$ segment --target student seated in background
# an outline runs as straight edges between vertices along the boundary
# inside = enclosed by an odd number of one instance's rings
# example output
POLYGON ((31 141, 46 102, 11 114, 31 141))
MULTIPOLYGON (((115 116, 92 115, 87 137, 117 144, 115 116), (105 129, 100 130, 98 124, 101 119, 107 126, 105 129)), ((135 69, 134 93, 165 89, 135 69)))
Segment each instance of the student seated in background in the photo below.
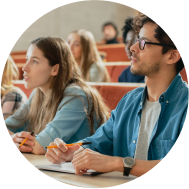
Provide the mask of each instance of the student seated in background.
POLYGON ((147 172, 160 162, 167 154, 173 146, 179 136, 183 126, 186 116, 188 104, 188 88, 186 82, 183 81, 179 72, 183 69, 184 65, 180 55, 174 44, 165 31, 152 20, 143 14, 139 13, 134 19, 133 24, 138 37, 137 41, 131 48, 132 55, 131 58, 131 72, 134 74, 145 75, 146 88, 138 88, 126 94, 119 103, 114 111, 112 111, 110 119, 97 130, 93 136, 81 140, 84 142, 92 142, 92 144, 84 146, 86 149, 77 145, 70 147, 66 147, 64 142, 59 138, 49 145, 57 145, 59 148, 52 148, 47 150, 46 157, 49 161, 58 164, 65 161, 72 161, 76 174, 81 175, 88 169, 92 169, 101 172, 119 171, 128 176, 129 174, 139 176, 147 172))
MULTIPOLYGON (((131 26, 133 18, 127 18, 125 22, 125 26, 122 28, 123 32, 123 41, 125 44, 125 49, 128 59, 131 60, 132 51, 131 53, 130 48, 135 42, 135 32, 131 26)), ((131 82, 140 83, 144 83, 144 76, 138 75, 136 75, 132 74, 130 70, 131 66, 130 66, 124 70, 119 77, 118 81, 121 82, 131 82)))
POLYGON ((23 91, 19 88, 14 86, 13 84, 13 80, 17 80, 19 76, 19 72, 17 67, 12 58, 9 56, 7 60, 5 65, 1 83, 1 105, 2 111, 4 118, 5 119, 12 114, 23 104, 28 100, 27 97, 23 91))
POLYGON ((118 33, 118 31, 116 25, 112 22, 108 22, 104 24, 102 28, 104 39, 106 44, 115 44, 119 43, 117 39, 116 40, 118 33))
POLYGON ((32 41, 26 56, 27 61, 23 69, 24 73, 25 87, 28 89, 35 89, 30 96, 29 101, 17 110, 14 115, 10 116, 5 122, 12 138, 17 147, 26 137, 28 140, 25 144, 18 149, 23 152, 31 152, 35 154, 46 154, 45 147, 56 138, 60 138, 69 143, 82 139, 93 134, 98 127, 108 119, 109 115, 108 108, 103 102, 98 92, 85 83, 80 73, 77 65, 71 52, 68 44, 63 39, 52 37, 42 37, 32 41), (36 136, 31 136, 31 131, 38 135, 36 136))
POLYGON ((82 74, 86 81, 95 82, 109 82, 110 80, 108 72, 99 54, 96 46, 94 37, 92 33, 83 29, 71 32, 68 36, 67 41, 70 46, 72 52, 75 59, 78 64, 82 74))

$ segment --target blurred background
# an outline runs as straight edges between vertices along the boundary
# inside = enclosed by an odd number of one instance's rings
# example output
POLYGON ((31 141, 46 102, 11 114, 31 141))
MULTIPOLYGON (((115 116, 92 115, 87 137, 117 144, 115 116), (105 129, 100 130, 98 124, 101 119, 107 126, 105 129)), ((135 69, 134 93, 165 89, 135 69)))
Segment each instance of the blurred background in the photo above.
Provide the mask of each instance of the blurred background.
POLYGON ((84 29, 88 30, 92 32, 97 42, 102 40, 103 36, 102 29, 102 25, 106 22, 111 21, 115 23, 117 27, 118 31, 118 37, 122 37, 122 29, 125 20, 128 16, 133 17, 136 15, 137 11, 127 6, 117 3, 101 1, 82 1, 80 2, 72 3, 58 8, 51 11, 40 18, 33 23, 21 36, 13 47, 12 51, 20 51, 27 50, 30 41, 38 37, 45 36, 57 36, 66 39, 70 32, 79 29, 84 29))

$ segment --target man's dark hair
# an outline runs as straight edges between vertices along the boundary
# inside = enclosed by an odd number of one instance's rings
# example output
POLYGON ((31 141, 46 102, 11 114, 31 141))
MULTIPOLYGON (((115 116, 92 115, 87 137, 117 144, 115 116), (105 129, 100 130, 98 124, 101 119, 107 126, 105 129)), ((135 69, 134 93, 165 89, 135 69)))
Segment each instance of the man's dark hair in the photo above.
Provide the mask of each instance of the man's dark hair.
POLYGON ((122 29, 123 31, 123 35, 122 33, 123 39, 123 43, 125 43, 125 41, 127 34, 130 30, 133 30, 132 25, 133 18, 130 17, 125 20, 125 24, 122 29))
POLYGON ((102 32, 104 29, 104 27, 111 25, 114 29, 116 32, 116 34, 115 39, 117 37, 118 33, 118 31, 116 25, 112 22, 108 22, 104 23, 102 27, 102 32))
MULTIPOLYGON (((134 18, 132 22, 132 26, 137 36, 139 34, 140 30, 144 25, 145 24, 149 22, 157 24, 159 26, 155 29, 155 33, 154 37, 161 43, 170 44, 168 45, 172 45, 175 47, 163 46, 162 53, 163 54, 167 53, 170 49, 177 49, 175 45, 168 35, 167 34, 158 24, 148 17, 142 13, 138 13, 136 17, 134 18)), ((176 64, 176 72, 178 73, 184 68, 184 64, 182 60, 182 58, 180 58, 178 62, 176 64)))

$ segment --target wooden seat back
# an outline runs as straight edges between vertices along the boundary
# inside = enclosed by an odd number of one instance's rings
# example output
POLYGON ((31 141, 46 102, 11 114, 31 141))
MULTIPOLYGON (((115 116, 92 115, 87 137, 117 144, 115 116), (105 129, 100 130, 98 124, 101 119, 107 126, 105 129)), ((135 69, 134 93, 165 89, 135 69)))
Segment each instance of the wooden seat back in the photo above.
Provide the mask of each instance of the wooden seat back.
POLYGON ((129 61, 129 60, 126 54, 125 49, 125 44, 123 43, 121 44, 117 44, 101 45, 97 45, 97 47, 98 51, 102 51, 106 53, 107 54, 106 59, 107 62, 111 62, 124 61, 129 61))

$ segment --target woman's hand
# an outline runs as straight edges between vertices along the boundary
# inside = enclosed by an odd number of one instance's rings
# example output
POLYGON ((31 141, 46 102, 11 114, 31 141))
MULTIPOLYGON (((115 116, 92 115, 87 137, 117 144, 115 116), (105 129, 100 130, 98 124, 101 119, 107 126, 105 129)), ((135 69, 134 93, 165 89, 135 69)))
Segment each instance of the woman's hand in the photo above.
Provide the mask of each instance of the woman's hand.
POLYGON ((35 144, 35 142, 33 141, 35 138, 35 136, 33 136, 32 137, 31 132, 27 132, 24 131, 20 132, 19 132, 11 135, 13 141, 17 147, 21 152, 30 152, 34 149, 32 148, 35 144), (23 141, 26 137, 27 138, 29 139, 20 147, 19 146, 23 141))
POLYGON ((77 154, 78 153, 83 150, 84 150, 83 148, 76 144, 76 145, 68 147, 65 146, 66 143, 62 140, 58 138, 56 139, 55 139, 53 143, 50 143, 50 146, 55 145, 57 145, 58 148, 48 148, 47 150, 47 154, 46 152, 45 156, 47 159, 49 161, 55 164, 60 164, 62 162, 71 161, 73 157, 73 156, 76 152, 77 150, 77 154))

